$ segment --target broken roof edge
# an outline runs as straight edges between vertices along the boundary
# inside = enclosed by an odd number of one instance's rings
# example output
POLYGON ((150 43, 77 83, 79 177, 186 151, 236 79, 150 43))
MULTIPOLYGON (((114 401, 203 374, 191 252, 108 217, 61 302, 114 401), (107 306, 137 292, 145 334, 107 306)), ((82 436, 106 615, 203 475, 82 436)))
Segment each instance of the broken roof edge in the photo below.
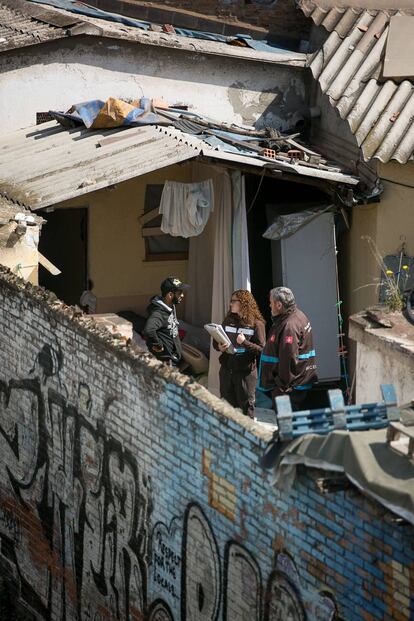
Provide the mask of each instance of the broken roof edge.
POLYGON ((34 225, 40 226, 45 223, 45 219, 32 211, 32 210, 24 206, 15 203, 3 196, 0 196, 0 226, 1 226, 9 222, 17 222, 16 217, 18 214, 22 214, 25 217, 24 220, 27 221, 27 216, 31 216, 32 218, 31 224, 36 224, 34 225))
POLYGON ((91 36, 101 36, 105 38, 111 38, 150 46, 163 47, 175 50, 230 58, 253 62, 258 62, 277 65, 300 68, 305 68, 307 61, 307 54, 295 52, 278 54, 275 52, 259 52, 253 49, 234 46, 225 43, 209 41, 205 41, 198 39, 191 39, 187 37, 162 33, 141 31, 127 36, 123 33, 106 32, 98 33, 85 33, 73 31, 72 36, 78 36, 84 34, 91 36))
POLYGON ((328 182, 343 183, 348 185, 355 186, 360 182, 360 178, 341 172, 335 172, 314 167, 307 167, 299 163, 292 163, 264 158, 256 158, 246 155, 236 154, 203 147, 201 155, 205 157, 217 159, 228 162, 248 165, 259 168, 266 168, 270 171, 274 170, 289 173, 296 175, 323 180, 328 182))

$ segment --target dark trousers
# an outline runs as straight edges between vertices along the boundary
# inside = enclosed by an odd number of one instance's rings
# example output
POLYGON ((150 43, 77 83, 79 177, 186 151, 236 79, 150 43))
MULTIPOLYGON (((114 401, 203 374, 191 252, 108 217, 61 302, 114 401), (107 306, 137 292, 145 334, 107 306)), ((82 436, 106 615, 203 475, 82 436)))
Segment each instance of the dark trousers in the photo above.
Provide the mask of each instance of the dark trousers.
POLYGON ((221 366, 219 374, 220 384, 220 393, 221 397, 230 403, 233 407, 237 407, 241 409, 245 415, 254 418, 255 397, 255 393, 257 381, 257 369, 247 374, 233 371, 221 366))

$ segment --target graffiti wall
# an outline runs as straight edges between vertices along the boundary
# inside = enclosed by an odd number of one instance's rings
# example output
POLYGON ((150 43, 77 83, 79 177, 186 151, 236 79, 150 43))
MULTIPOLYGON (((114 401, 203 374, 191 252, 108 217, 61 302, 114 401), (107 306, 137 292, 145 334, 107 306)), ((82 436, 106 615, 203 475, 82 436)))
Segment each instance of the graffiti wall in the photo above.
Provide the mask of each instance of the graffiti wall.
MULTIPOLYGON (((383 581, 384 592, 377 611, 368 596, 374 587, 379 592, 380 577, 391 575, 404 603, 414 564, 412 528, 404 525, 393 531, 375 515, 375 507, 359 496, 331 498, 332 506, 316 492, 312 479, 303 474, 290 494, 277 492, 271 486, 269 474, 259 464, 270 437, 253 431, 243 417, 189 380, 125 348, 118 348, 71 316, 67 308, 48 305, 43 293, 29 285, 20 288, 14 278, 0 273, 0 360, 0 608, 7 599, 10 618, 71 620, 230 621, 317 621, 383 619, 390 581, 383 581), (376 533, 356 532, 354 517, 334 508, 352 504, 355 515, 366 511, 376 533), (364 536, 370 543, 375 559, 361 560, 356 551, 364 536), (348 555, 347 544, 354 537, 355 551, 348 555), (359 616, 370 604, 372 617, 359 616), (394 547, 385 543, 387 536, 394 539, 394 547)), ((409 602, 404 616, 394 618, 410 620, 409 602)))

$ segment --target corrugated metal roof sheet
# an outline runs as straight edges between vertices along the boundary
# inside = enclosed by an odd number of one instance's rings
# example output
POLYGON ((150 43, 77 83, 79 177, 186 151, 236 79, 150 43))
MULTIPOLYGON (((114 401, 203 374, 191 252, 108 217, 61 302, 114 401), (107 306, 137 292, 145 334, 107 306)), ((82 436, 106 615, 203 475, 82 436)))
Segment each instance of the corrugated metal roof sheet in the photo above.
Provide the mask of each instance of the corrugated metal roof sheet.
POLYGON ((308 63, 323 92, 329 97, 330 102, 338 111, 342 119, 346 119, 361 148, 365 161, 376 158, 385 163, 393 159, 403 164, 414 157, 414 83, 408 79, 398 83, 391 80, 380 81, 386 41, 389 29, 389 23, 391 15, 414 15, 414 8, 402 11, 362 9, 341 7, 325 8, 322 3, 315 0, 298 0, 299 5, 307 16, 311 17, 316 25, 325 27, 330 34, 321 48, 314 53, 308 63))
POLYGON ((89 131, 85 129, 65 130, 54 121, 22 130, 0 138, 0 194, 33 209, 38 209, 130 179, 181 161, 191 159, 199 154, 198 140, 193 144, 192 137, 170 129, 168 136, 162 127, 150 126, 120 130, 89 131))
POLYGON ((68 36, 68 32, 65 26, 69 24, 73 24, 79 20, 72 18, 68 20, 67 16, 60 25, 56 20, 56 16, 50 15, 51 12, 37 7, 33 10, 20 0, 0 0, 0 51, 4 51, 8 50, 33 45, 68 36))
POLYGON ((65 130, 53 121, 41 125, 20 130, 0 138, 0 195, 32 209, 38 209, 124 181, 173 164, 200 156, 262 168, 267 167, 293 174, 322 179, 327 181, 355 185, 359 182, 358 178, 344 174, 338 169, 328 169, 285 159, 281 162, 247 155, 239 155, 215 149, 200 139, 170 127, 150 125, 125 129, 120 128, 97 131, 82 129, 65 130))

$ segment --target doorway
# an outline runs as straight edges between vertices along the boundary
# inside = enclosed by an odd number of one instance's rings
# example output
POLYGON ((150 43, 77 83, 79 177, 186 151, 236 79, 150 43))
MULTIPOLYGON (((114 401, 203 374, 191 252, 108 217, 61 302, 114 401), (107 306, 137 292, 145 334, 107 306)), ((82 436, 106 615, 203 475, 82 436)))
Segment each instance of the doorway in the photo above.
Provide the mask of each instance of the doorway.
POLYGON ((39 284, 57 295, 59 299, 70 305, 79 304, 80 296, 87 286, 87 208, 65 208, 42 214, 47 223, 43 225, 39 245, 39 251, 50 261, 61 270, 61 274, 54 276, 43 267, 39 265, 39 284))
POLYGON ((318 359, 318 374, 320 381, 337 381, 340 377, 340 359, 338 353, 338 324, 336 251, 334 235, 334 216, 331 212, 323 214, 294 233, 280 240, 270 240, 263 237, 263 233, 278 216, 297 213, 310 208, 324 208, 330 204, 330 198, 317 187, 265 177, 248 175, 246 179, 246 200, 248 222, 252 292, 270 328, 270 316, 268 298, 269 289, 279 286, 284 286, 292 289, 299 306, 309 318, 313 328, 314 341, 318 359))

